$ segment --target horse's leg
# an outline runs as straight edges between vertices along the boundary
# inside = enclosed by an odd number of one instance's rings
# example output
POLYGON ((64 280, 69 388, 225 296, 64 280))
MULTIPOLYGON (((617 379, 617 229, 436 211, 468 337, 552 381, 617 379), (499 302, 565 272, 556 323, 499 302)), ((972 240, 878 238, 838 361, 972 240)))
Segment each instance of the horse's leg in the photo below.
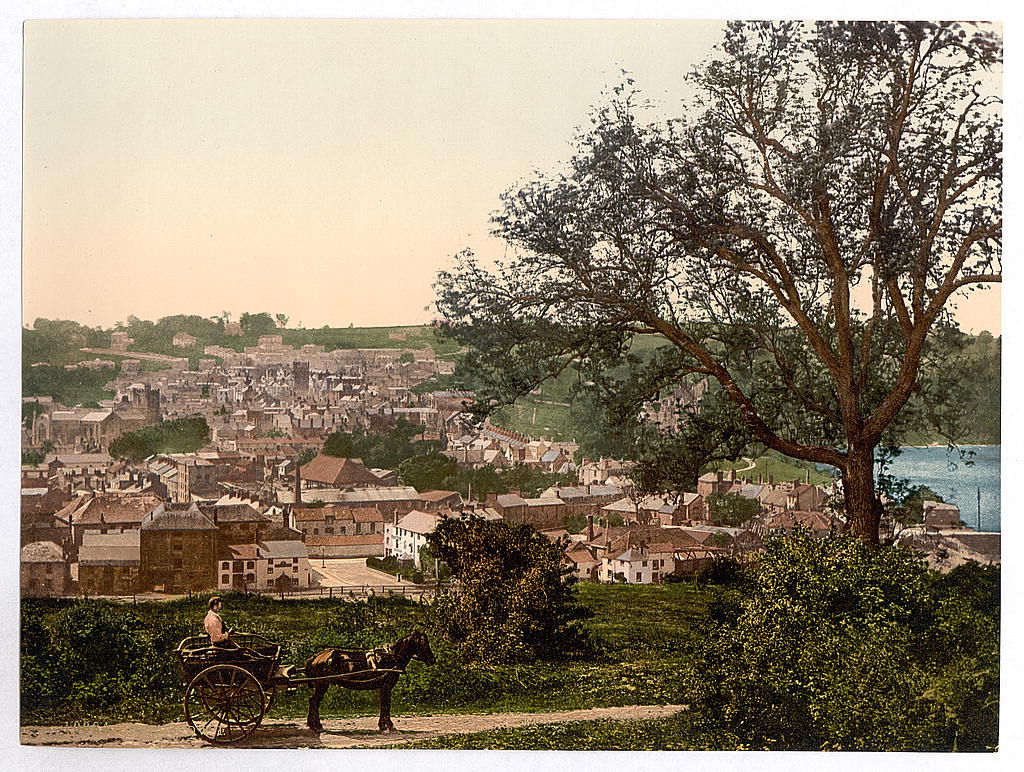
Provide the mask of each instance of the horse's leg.
POLYGON ((323 730, 319 713, 320 704, 324 694, 330 684, 324 683, 314 684, 310 697, 307 720, 307 724, 310 729, 319 735, 323 730))
POLYGON ((379 691, 380 712, 379 723, 379 732, 394 732, 395 728, 391 718, 391 694, 394 686, 394 682, 390 680, 383 685, 379 691))

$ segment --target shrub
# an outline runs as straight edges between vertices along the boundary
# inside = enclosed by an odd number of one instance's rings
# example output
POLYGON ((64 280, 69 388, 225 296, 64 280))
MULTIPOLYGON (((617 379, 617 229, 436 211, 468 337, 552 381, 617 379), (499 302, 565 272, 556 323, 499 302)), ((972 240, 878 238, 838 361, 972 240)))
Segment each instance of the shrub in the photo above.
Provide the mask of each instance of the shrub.
POLYGON ((769 538, 764 556, 752 574, 752 589, 735 613, 720 614, 697 660, 687 692, 694 714, 717 746, 791 749, 906 750, 949 749, 958 745, 981 749, 995 744, 997 699, 992 688, 998 675, 998 652, 991 620, 986 621, 969 600, 941 600, 932 591, 926 567, 911 553, 893 548, 872 550, 853 538, 835 537, 819 541, 802 532, 789 539, 769 538), (974 640, 968 630, 974 626, 988 641, 974 640), (960 651, 963 642, 977 649, 960 651))
POLYGON ((465 519, 442 519, 428 540, 435 559, 448 565, 457 590, 437 596, 433 606, 434 623, 456 646, 464 660, 480 662, 518 662, 562 657, 589 651, 589 643, 578 622, 587 615, 575 598, 571 569, 563 565, 561 549, 529 526, 490 521, 473 517, 465 519))

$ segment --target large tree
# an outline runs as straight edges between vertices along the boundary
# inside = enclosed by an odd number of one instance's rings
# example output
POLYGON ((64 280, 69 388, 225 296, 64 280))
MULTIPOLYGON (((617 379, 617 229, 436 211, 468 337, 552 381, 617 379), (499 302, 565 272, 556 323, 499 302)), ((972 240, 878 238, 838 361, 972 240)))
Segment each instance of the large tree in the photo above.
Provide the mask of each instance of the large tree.
POLYGON ((792 457, 833 466, 841 472, 849 528, 870 544, 878 541, 878 511, 873 475, 875 449, 882 443, 897 441, 916 414, 941 419, 941 379, 926 378, 940 339, 955 332, 949 304, 959 293, 1001 280, 1001 124, 996 69, 1000 66, 1001 42, 991 30, 952 23, 733 23, 709 60, 688 76, 695 95, 681 118, 665 122, 643 118, 648 109, 627 80, 597 112, 564 173, 540 177, 506 194, 495 228, 515 249, 492 270, 464 252, 456 269, 438 275, 439 302, 449 334, 471 345, 465 363, 486 375, 482 403, 501 401, 575 362, 584 369, 618 358, 638 336, 657 336, 668 344, 646 382, 647 398, 684 379, 710 378, 754 441, 792 457))

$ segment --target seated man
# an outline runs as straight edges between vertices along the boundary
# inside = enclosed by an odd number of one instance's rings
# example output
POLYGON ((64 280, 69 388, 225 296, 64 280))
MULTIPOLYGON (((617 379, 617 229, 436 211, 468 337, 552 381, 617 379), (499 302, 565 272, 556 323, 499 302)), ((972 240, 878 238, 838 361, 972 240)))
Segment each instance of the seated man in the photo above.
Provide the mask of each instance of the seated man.
POLYGON ((209 600, 208 606, 209 610, 204 620, 204 627, 213 645, 224 649, 238 649, 238 644, 230 639, 231 630, 225 627, 219 612, 223 604, 219 597, 215 596, 209 600))

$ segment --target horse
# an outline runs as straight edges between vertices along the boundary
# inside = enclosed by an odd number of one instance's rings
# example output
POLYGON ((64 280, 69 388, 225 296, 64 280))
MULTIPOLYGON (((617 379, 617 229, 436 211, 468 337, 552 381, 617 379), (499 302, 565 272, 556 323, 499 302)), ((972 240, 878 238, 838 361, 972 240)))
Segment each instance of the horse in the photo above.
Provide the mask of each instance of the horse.
POLYGON ((436 662, 426 635, 422 632, 417 631, 381 648, 366 650, 327 649, 315 655, 306 662, 305 675, 308 679, 358 673, 362 678, 313 682, 306 725, 317 734, 323 731, 319 713, 320 704, 324 694, 331 685, 335 684, 354 689, 378 691, 380 711, 378 725, 379 732, 394 732, 395 728, 390 715, 391 693, 401 674, 412 659, 417 659, 432 667, 436 662), (383 670, 377 678, 372 676, 373 670, 383 670))

